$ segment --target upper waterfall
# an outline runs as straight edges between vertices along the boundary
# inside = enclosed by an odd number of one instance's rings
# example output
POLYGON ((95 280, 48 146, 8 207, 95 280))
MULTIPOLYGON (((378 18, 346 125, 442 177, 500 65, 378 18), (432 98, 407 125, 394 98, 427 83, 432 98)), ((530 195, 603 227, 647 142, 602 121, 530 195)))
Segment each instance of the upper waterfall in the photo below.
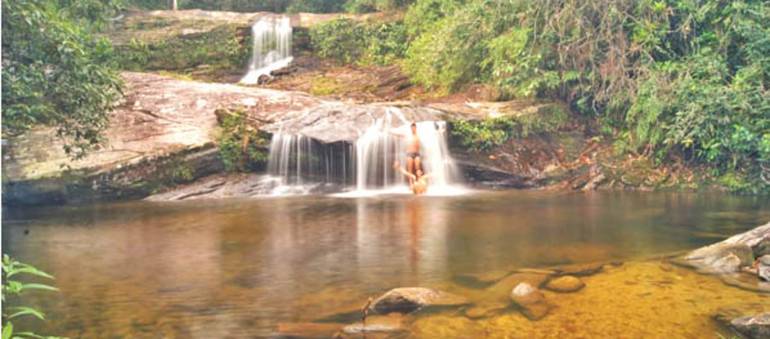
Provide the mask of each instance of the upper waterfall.
POLYGON ((240 83, 247 84, 257 84, 261 75, 270 75, 271 71, 288 66, 293 59, 291 52, 291 48, 292 28, 290 18, 285 16, 267 16, 261 18, 252 25, 252 56, 247 74, 240 81, 240 83))

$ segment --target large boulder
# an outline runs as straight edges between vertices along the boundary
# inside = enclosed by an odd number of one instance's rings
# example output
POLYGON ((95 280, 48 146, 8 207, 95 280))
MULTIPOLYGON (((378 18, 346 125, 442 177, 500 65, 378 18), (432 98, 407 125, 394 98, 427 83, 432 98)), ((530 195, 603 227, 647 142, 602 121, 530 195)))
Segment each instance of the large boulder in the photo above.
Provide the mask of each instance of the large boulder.
POLYGON ((392 289, 378 298, 371 304, 370 309, 375 312, 381 314, 386 314, 394 312, 401 313, 410 313, 428 307, 450 307, 466 305, 470 303, 467 298, 450 293, 429 288, 419 287, 404 287, 392 289))
POLYGON ((721 242, 697 249, 687 254, 683 259, 683 263, 694 267, 703 272, 720 274, 733 273, 740 271, 742 267, 749 266, 753 263, 755 256, 763 255, 767 248, 767 244, 770 239, 770 223, 767 224, 729 238, 721 242))
POLYGON ((524 315, 531 320, 538 320, 546 316, 552 307, 546 300, 542 292, 528 283, 522 282, 517 285, 511 292, 510 297, 514 304, 518 306, 524 315))

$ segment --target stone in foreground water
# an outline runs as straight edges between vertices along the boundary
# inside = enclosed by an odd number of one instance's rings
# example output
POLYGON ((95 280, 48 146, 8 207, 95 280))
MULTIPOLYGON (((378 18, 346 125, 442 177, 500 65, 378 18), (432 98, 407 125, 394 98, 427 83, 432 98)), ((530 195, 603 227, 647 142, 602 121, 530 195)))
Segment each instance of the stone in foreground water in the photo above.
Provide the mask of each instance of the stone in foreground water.
POLYGON ((560 292, 575 292, 585 287, 585 283, 577 277, 571 276, 563 276, 550 280, 545 286, 545 288, 553 291, 560 292))
POLYGON ((404 287, 393 289, 376 299, 370 307, 374 311, 381 314, 385 314, 393 312, 404 313, 410 313, 425 307, 444 307, 459 306, 469 304, 469 302, 466 298, 446 292, 428 288, 418 287, 404 287))
POLYGON ((531 320, 537 320, 541 319, 547 315, 551 308, 551 304, 548 304, 543 293, 528 283, 522 282, 515 287, 511 293, 511 299, 516 305, 520 307, 524 315, 531 320))

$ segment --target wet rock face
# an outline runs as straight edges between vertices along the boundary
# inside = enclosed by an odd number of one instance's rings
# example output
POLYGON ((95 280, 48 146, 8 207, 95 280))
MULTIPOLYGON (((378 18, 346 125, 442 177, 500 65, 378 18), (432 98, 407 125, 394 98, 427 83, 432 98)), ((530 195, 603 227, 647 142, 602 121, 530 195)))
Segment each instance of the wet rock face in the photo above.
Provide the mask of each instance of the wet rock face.
POLYGON ((511 300, 520 308, 525 316, 531 320, 539 320, 546 316, 552 307, 550 304, 548 304, 543 293, 531 285, 527 283, 522 282, 513 289, 510 295, 511 300))
POLYGON ((566 293, 578 291, 585 287, 585 283, 578 278, 571 276, 563 276, 550 280, 545 286, 545 288, 553 291, 566 293))
POLYGON ((459 306, 469 304, 469 302, 466 298, 442 291, 420 287, 405 287, 401 288, 396 288, 389 291, 375 300, 369 308, 378 314, 387 314, 392 312, 403 313, 410 313, 426 307, 446 307, 459 306))

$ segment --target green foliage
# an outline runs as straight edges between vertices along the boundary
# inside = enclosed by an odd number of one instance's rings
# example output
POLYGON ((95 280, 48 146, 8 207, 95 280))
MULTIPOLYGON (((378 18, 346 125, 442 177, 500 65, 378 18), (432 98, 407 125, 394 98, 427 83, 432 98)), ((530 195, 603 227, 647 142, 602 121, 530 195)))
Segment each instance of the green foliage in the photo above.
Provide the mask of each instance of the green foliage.
POLYGON ((426 1, 417 1, 410 9, 405 19, 407 31, 414 40, 411 41, 406 54, 405 70, 409 73, 414 81, 427 86, 445 90, 454 90, 472 81, 482 81, 488 78, 489 72, 481 66, 488 51, 487 42, 500 34, 515 22, 518 4, 511 1, 473 1, 459 8, 455 2, 430 0, 426 1), (426 22, 432 22, 429 26, 423 22, 417 23, 419 17, 424 17, 426 22))
POLYGON ((342 63, 351 63, 359 59, 363 52, 363 47, 365 44, 365 30, 362 25, 350 19, 340 18, 323 23, 312 27, 310 31, 311 41, 314 50, 319 56, 336 60, 342 63))
POLYGON ((366 13, 380 11, 388 11, 403 7, 410 3, 410 0, 348 0, 344 6, 346 11, 354 13, 366 13))
POLYGON ((465 148, 478 151, 489 150, 503 144, 512 138, 524 138, 532 135, 556 131, 565 126, 569 119, 569 113, 558 106, 547 106, 535 113, 529 113, 479 120, 453 120, 450 134, 454 142, 465 148))
POLYGON ((65 140, 65 151, 76 157, 81 156, 100 142, 100 135, 107 125, 109 112, 121 94, 121 81, 114 67, 112 47, 107 40, 95 38, 91 31, 115 8, 111 2, 88 1, 47 1, 41 0, 19 1, 2 1, 2 50, 3 68, 2 79, 3 137, 17 136, 35 126, 44 125, 56 128, 57 135, 65 140))
POLYGON ((310 33, 313 49, 317 55, 335 60, 340 63, 385 64, 391 63, 403 57, 406 47, 406 37, 404 24, 398 21, 385 23, 360 23, 350 19, 340 18, 312 27, 310 33))
MULTIPOLYGON (((2 300, 4 304, 8 298, 19 298, 24 291, 35 290, 58 291, 58 289, 49 285, 38 283, 24 282, 17 279, 23 275, 40 278, 53 279, 52 276, 30 265, 19 262, 11 258, 7 255, 3 255, 2 268, 2 300)), ((13 319, 26 316, 38 318, 40 320, 45 320, 45 315, 40 311, 34 308, 26 306, 20 306, 8 307, 4 305, 2 314, 3 322, 2 338, 53 338, 41 336, 31 332, 17 332, 11 320, 13 319)))
POLYGON ((267 135, 257 130, 248 124, 246 112, 241 111, 231 111, 223 110, 218 112, 219 121, 220 121, 221 132, 217 140, 219 146, 220 154, 227 171, 254 171, 263 167, 267 160, 267 156, 266 147, 269 142, 267 135))
POLYGON ((159 70, 167 70, 179 72, 200 72, 199 66, 206 65, 206 72, 211 73, 240 71, 245 67, 251 52, 246 43, 241 45, 236 37, 236 25, 223 25, 206 32, 175 36, 168 39, 148 42, 133 39, 126 45, 117 47, 119 54, 119 63, 123 69, 136 71, 159 70))
MULTIPOLYGON (((770 130, 770 3, 758 0, 721 1, 657 0, 630 1, 598 0, 489 1, 485 0, 417 0, 409 9, 404 19, 407 36, 404 68, 417 83, 444 91, 459 90, 470 82, 495 84, 505 98, 518 97, 558 98, 567 101, 573 109, 597 120, 602 133, 625 139, 621 143, 626 151, 643 151, 659 160, 677 156, 716 168, 716 173, 735 173, 764 190, 770 190, 767 180, 770 157, 767 136, 770 130)), ((489 133, 497 124, 468 129, 469 134, 494 142, 501 134, 489 133)))

